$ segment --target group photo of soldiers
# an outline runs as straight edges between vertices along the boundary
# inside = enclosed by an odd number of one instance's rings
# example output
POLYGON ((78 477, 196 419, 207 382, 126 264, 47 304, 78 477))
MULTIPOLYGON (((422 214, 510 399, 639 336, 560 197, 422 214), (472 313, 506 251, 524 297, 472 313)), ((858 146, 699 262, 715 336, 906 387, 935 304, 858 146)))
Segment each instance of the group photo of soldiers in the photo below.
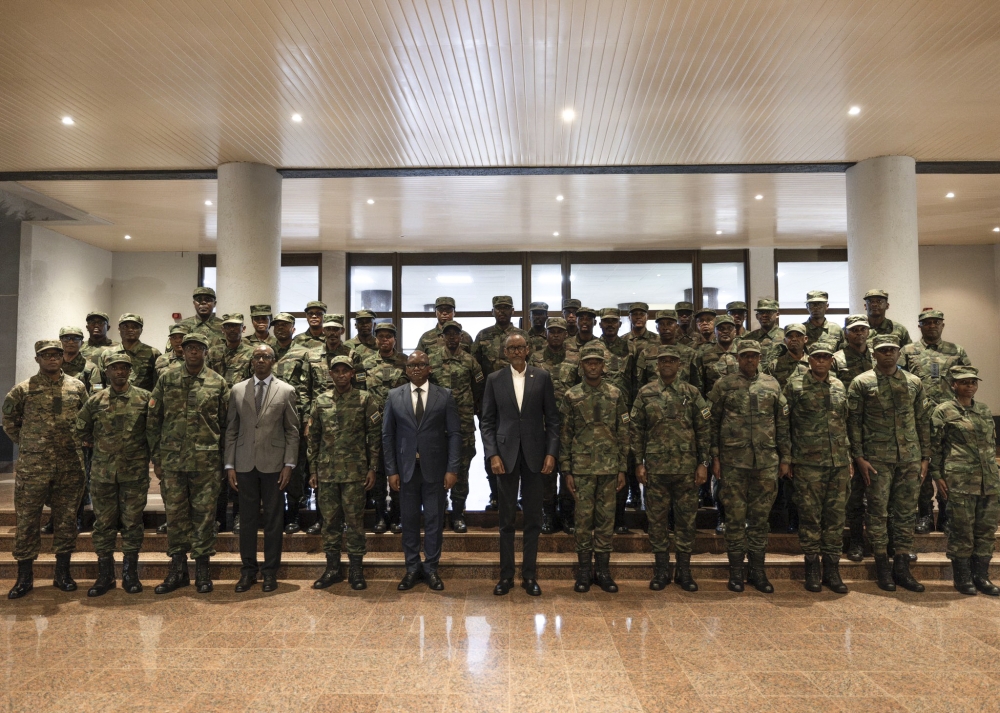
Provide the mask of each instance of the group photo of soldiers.
MULTIPOLYGON (((306 331, 296 335, 296 316, 257 303, 242 313, 216 314, 216 291, 200 286, 193 293, 194 315, 173 325, 162 351, 142 341, 143 316, 125 312, 117 321, 118 342, 109 337, 112 318, 101 311, 87 314, 85 328, 70 325, 33 346, 39 371, 5 395, 2 428, 17 446, 15 491, 17 579, 7 598, 31 593, 43 533, 51 533, 55 588, 75 591, 70 561, 80 529, 91 527, 99 574, 86 594, 95 598, 118 586, 115 551, 122 552, 120 586, 131 595, 143 591, 139 565, 148 495, 155 477, 163 502, 170 571, 154 592, 164 594, 190 585, 190 560, 198 593, 213 591, 211 564, 219 531, 239 535, 243 566, 236 592, 246 592, 262 577, 264 592, 276 589, 282 537, 304 532, 320 536, 327 566, 312 586, 320 590, 346 580, 353 590, 365 589, 366 538, 402 534, 398 476, 385 470, 383 423, 391 390, 409 386, 415 367, 455 399, 461 442, 459 466, 448 489, 447 528, 466 534, 471 464, 484 456, 489 509, 498 509, 498 474, 488 454, 477 454, 476 430, 488 377, 521 362, 548 372, 558 410, 558 446, 552 470, 543 474, 540 532, 572 535, 578 560, 573 590, 619 590, 609 567, 615 536, 631 533, 628 511, 643 512, 654 562, 649 588, 658 592, 672 583, 691 593, 699 590, 691 569, 699 508, 711 508, 729 560, 728 590, 774 592, 765 570, 769 533, 796 533, 803 553, 806 591, 848 592, 838 567, 842 556, 856 563, 872 558, 879 589, 925 590, 911 572, 915 534, 944 531, 956 591, 999 596, 988 574, 1000 512, 995 426, 990 407, 975 398, 981 377, 963 348, 942 338, 946 316, 933 308, 918 314, 919 340, 887 316, 890 295, 876 288, 864 294, 865 313, 847 316, 842 326, 826 318, 829 294, 812 290, 805 296, 809 319, 780 327, 778 301, 760 298, 752 311, 740 300, 717 310, 682 302, 654 312, 643 302, 597 309, 567 298, 559 309, 533 301, 518 328, 511 296, 492 297, 494 324, 472 336, 463 329, 454 299, 443 295, 433 303, 437 323, 407 356, 397 344, 397 327, 367 308, 353 313, 353 338, 344 340, 351 315, 330 313, 321 300, 305 304, 306 331), (285 436, 274 444, 274 483, 247 480, 232 457, 244 443, 237 406, 253 416, 281 398, 287 402, 276 426, 285 436), (258 529, 264 530, 264 565, 255 560, 258 529), (374 526, 366 530, 365 510, 374 511, 374 526)), ((418 422, 424 406, 417 388, 418 422)))

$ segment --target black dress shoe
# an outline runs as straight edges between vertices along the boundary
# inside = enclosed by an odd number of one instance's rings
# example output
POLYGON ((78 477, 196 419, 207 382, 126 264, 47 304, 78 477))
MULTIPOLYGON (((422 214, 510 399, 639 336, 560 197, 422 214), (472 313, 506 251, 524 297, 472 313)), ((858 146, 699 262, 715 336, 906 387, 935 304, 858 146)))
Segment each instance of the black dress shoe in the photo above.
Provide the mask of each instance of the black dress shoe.
POLYGON ((275 576, 269 575, 265 575, 263 581, 262 592, 272 592, 276 590, 278 586, 277 581, 275 576))
POLYGON ((321 534, 322 528, 322 521, 317 521, 306 530, 306 534, 313 535, 317 535, 321 534))
POLYGON ((614 533, 620 535, 624 535, 632 533, 629 528, 623 524, 614 528, 614 533))
POLYGON ((256 574, 242 574, 238 582, 235 586, 235 593, 243 593, 250 590, 253 585, 257 582, 256 574))
POLYGON ((412 589, 417 583, 423 579, 423 575, 421 571, 414 571, 412 572, 407 572, 401 580, 397 588, 400 591, 404 591, 412 589))
POLYGON ((401 523, 395 522, 390 525, 390 531, 394 534, 402 534, 402 528, 401 523))
POLYGON ((166 534, 167 532, 167 524, 168 523, 164 522, 156 528, 156 533, 159 534, 166 534))
POLYGON ((532 579, 524 579, 521 585, 529 596, 541 596, 542 592, 536 580, 532 579))
POLYGON ((501 596, 507 595, 513 586, 513 579, 500 579, 493 591, 494 595, 501 596))
POLYGON ((287 535, 291 535, 301 531, 301 525, 297 519, 288 522, 285 526, 283 532, 287 535))
POLYGON ((443 590, 444 586, 443 582, 437 574, 436 570, 433 570, 425 574, 425 578, 430 589, 437 591, 443 590))

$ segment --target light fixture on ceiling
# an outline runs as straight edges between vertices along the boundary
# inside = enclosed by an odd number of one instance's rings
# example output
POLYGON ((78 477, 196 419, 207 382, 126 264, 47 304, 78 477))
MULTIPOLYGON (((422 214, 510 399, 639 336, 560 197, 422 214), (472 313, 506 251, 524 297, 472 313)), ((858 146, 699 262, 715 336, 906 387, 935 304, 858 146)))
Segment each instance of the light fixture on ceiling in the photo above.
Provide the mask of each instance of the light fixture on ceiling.
POLYGON ((954 192, 948 192, 945 197, 949 199, 951 199, 955 197, 955 196, 954 192))
POLYGON ((562 201, 564 200, 564 196, 562 195, 557 195, 556 198, 557 201, 562 201))
POLYGON ((443 274, 436 277, 437 282, 443 284, 473 284, 473 278, 469 275, 453 275, 443 274))
POLYGON ((993 232, 995 232, 1000 233, 1000 226, 996 227, 994 227, 993 232))
POLYGON ((207 206, 212 206, 213 204, 211 200, 207 200, 203 203, 207 206))
POLYGON ((291 120, 296 123, 300 123, 304 120, 301 114, 296 113, 291 116, 291 120))
POLYGON ((861 110, 862 109, 858 106, 851 106, 849 109, 848 114, 852 116, 856 116, 860 114, 861 110))
POLYGON ((561 116, 564 122, 572 122, 576 117, 576 113, 574 109, 570 108, 567 108, 562 111, 561 116))
POLYGON ((370 205, 374 204, 375 201, 372 199, 368 199, 367 202, 370 205))
POLYGON ((75 124, 75 122, 72 117, 68 116, 63 116, 61 120, 62 124, 67 125, 65 126, 70 126, 75 124))
POLYGON ((125 240, 131 240, 131 236, 127 234, 124 237, 125 240))
POLYGON ((560 232, 556 231, 552 233, 554 237, 558 237, 560 232))
POLYGON ((717 230, 716 233, 716 235, 720 235, 724 232, 721 230, 717 230))
POLYGON ((758 193, 755 197, 756 200, 761 200, 763 199, 763 195, 759 194, 758 193))

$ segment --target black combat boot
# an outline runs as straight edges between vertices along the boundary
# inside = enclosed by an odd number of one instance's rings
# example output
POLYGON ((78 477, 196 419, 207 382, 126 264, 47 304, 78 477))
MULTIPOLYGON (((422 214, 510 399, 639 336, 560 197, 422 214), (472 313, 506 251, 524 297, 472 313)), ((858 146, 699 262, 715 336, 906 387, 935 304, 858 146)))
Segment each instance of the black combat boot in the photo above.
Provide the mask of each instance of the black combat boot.
POLYGON ((910 557, 906 554, 896 554, 893 559, 892 577, 896 585, 901 586, 910 591, 919 593, 924 591, 925 587, 914 578, 910 572, 909 567, 910 557))
POLYGON ((806 590, 812 592, 822 592, 822 579, 820 561, 820 556, 815 554, 807 554, 805 557, 805 581, 804 585, 806 590))
POLYGON ((340 552, 326 552, 326 567, 320 578, 313 583, 312 587, 315 589, 324 589, 336 583, 342 582, 345 579, 341 573, 340 562, 340 552))
POLYGON ((670 561, 669 552, 658 552, 654 554, 654 566, 652 579, 649 584, 649 588, 655 591, 659 591, 665 588, 671 582, 672 568, 670 561))
POLYGON ((453 500, 452 504, 451 525, 454 532, 460 534, 466 534, 468 530, 464 515, 465 513, 465 500, 453 500))
POLYGON ((552 535, 556 529, 555 514, 555 503, 543 505, 541 528, 540 527, 541 534, 552 535))
POLYGON ((618 587, 611 575, 610 570, 610 553, 595 553, 595 567, 594 582, 605 592, 610 593, 614 593, 618 592, 618 587))
POLYGON ((686 591, 691 592, 698 591, 698 586, 691 574, 690 565, 691 553, 677 553, 676 556, 677 561, 674 581, 686 591))
POLYGON ((822 578, 822 583, 836 593, 841 594, 847 593, 848 589, 842 580, 839 570, 839 555, 822 555, 822 567, 823 571, 822 578))
POLYGON ((585 593, 589 591, 594 577, 591 551, 578 552, 578 568, 574 587, 574 591, 580 593, 585 593))
POLYGON ((761 552, 750 552, 748 556, 749 566, 748 582, 754 586, 759 592, 766 593, 774 593, 773 585, 768 581, 764 567, 765 559, 765 554, 762 550, 761 552))
POLYGON ((864 558, 863 535, 863 524, 860 522, 849 522, 849 528, 850 536, 846 556, 850 561, 857 562, 861 562, 864 558))
POLYGON ((285 520, 284 533, 290 535, 301 531, 300 518, 299 514, 300 510, 299 500, 288 496, 286 503, 285 512, 285 520))
POLYGON ((349 567, 348 580, 350 585, 353 590, 363 590, 367 588, 367 584, 364 576, 363 567, 363 555, 349 555, 349 567))
POLYGON ((167 522, 165 521, 156 528, 156 534, 162 535, 167 533, 167 522))
POLYGON ((625 522, 626 496, 624 489, 616 494, 616 505, 614 521, 614 533, 620 535, 631 533, 625 522))
POLYGON ((970 558, 966 558, 952 557, 953 577, 953 583, 956 590, 960 593, 966 595, 977 595, 977 588, 973 582, 971 563, 970 558))
POLYGON ((56 562, 54 574, 53 585, 64 592, 70 592, 77 590, 77 584, 73 579, 70 572, 70 567, 71 553, 60 553, 56 555, 56 562))
POLYGON ((18 572, 17 579, 14 585, 8 592, 8 599, 18 599, 28 594, 33 588, 33 559, 18 560, 18 572))
POLYGON ((376 497, 374 502, 375 518, 373 529, 374 534, 384 534, 388 529, 388 524, 386 514, 386 502, 384 497, 376 497))
POLYGON ((156 586, 154 590, 155 594, 165 594, 176 590, 181 587, 188 586, 190 583, 186 553, 172 555, 170 568, 165 579, 161 584, 156 586))
POLYGON ((198 593, 206 594, 212 592, 214 587, 211 577, 210 566, 210 557, 206 555, 196 558, 196 573, 195 582, 198 593))
POLYGON ((125 553, 123 557, 122 586, 123 590, 130 594, 134 594, 142 592, 143 587, 139 578, 138 569, 138 553, 125 553))
POLYGON ((729 579, 727 586, 730 591, 740 593, 744 591, 744 566, 743 564, 745 555, 741 552, 727 552, 730 572, 729 579))
POLYGON ((888 555, 884 553, 874 555, 875 562, 877 583, 878 587, 884 591, 896 591, 896 586, 893 580, 892 571, 892 567, 889 562, 888 555))
POLYGON ((972 580, 977 589, 984 594, 991 596, 1000 596, 1000 588, 993 584, 989 578, 989 569, 991 557, 987 556, 974 556, 971 558, 972 576, 972 580))
POLYGON ((98 576, 94 584, 88 591, 87 596, 92 597, 102 596, 110 590, 116 588, 116 583, 115 566, 113 554, 98 555, 98 565, 99 571, 98 576))
POLYGON ((932 517, 927 514, 922 514, 915 519, 914 532, 917 535, 926 535, 932 530, 932 517))
POLYGON ((41 534, 45 534, 49 535, 53 534, 54 530, 54 520, 50 517, 49 521, 44 525, 40 529, 41 534))

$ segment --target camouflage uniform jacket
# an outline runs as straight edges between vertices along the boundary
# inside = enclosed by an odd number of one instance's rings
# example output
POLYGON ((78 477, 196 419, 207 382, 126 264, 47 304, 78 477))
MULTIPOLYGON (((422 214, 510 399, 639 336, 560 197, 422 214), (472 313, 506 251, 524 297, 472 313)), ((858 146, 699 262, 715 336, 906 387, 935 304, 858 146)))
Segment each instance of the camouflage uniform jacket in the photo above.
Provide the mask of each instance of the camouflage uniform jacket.
POLYGON ((504 342, 508 336, 517 334, 523 337, 528 341, 528 335, 522 330, 510 324, 507 328, 503 329, 496 325, 485 328, 479 332, 472 346, 472 355, 479 363, 485 377, 510 365, 503 354, 504 342))
POLYGON ((430 382, 451 390, 459 412, 463 434, 474 433, 474 415, 480 412, 482 398, 485 386, 485 379, 481 367, 471 355, 460 348, 455 356, 445 348, 434 351, 428 358, 431 365, 430 382))
POLYGON ((306 379, 308 350, 290 345, 284 351, 275 364, 272 372, 276 378, 280 379, 294 388, 296 392, 296 398, 301 423, 305 422, 308 412, 307 408, 308 402, 306 390, 307 386, 306 379))
POLYGON ((954 394, 949 381, 948 374, 951 367, 957 365, 971 366, 972 363, 963 347, 950 342, 942 341, 935 345, 929 345, 923 339, 903 347, 899 365, 922 380, 924 385, 925 393, 934 405, 954 399, 954 394))
POLYGON ((761 370, 765 373, 775 378, 783 389, 793 374, 803 373, 809 369, 808 357, 803 354, 800 358, 795 358, 784 345, 780 345, 780 349, 773 349, 768 356, 767 362, 763 364, 761 370))
MULTIPOLYGON (((420 338, 417 345, 416 350, 424 352, 429 355, 435 350, 444 348, 444 340, 440 323, 432 329, 425 332, 420 338)), ((471 354, 473 346, 473 339, 467 332, 463 331, 460 338, 460 347, 471 354)))
POLYGON ((92 394, 96 390, 103 388, 103 379, 101 370, 92 362, 84 357, 81 351, 69 362, 64 362, 61 367, 63 373, 79 380, 84 383, 88 394, 92 394))
POLYGON ((819 467, 848 467, 851 458, 847 427, 847 389, 839 379, 831 375, 824 381, 817 380, 808 369, 791 375, 782 391, 789 408, 789 424, 791 443, 791 463, 819 467))
POLYGON ((278 347, 277 339, 269 333, 265 340, 261 340, 255 332, 243 338, 243 342, 252 348, 256 348, 260 344, 266 344, 272 347, 277 353, 278 347))
POLYGON ((949 491, 964 494, 994 496, 1000 494, 1000 473, 995 459, 996 447, 995 423, 989 406, 975 400, 967 409, 956 398, 935 406, 931 416, 931 461, 928 476, 946 481, 949 491))
POLYGON ((547 345, 541 350, 533 353, 529 359, 530 365, 547 371, 552 381, 556 403, 561 404, 566 391, 580 382, 579 363, 579 352, 572 352, 565 349, 561 352, 555 352, 547 345))
MULTIPOLYGON (((204 322, 197 315, 181 320, 177 325, 186 327, 189 333, 196 333, 201 334, 208 339, 210 348, 215 345, 226 342, 222 326, 223 320, 213 313, 204 322)), ((165 352, 170 350, 169 338, 164 350, 165 352)))
POLYGON ((378 352, 365 358, 362 363, 366 376, 366 390, 376 398, 380 408, 384 409, 384 405, 390 390, 408 382, 405 368, 406 356, 396 350, 390 358, 383 357, 378 352))
POLYGON ((254 348, 242 341, 234 348, 230 348, 226 343, 214 346, 209 350, 207 361, 208 367, 222 376, 230 388, 235 384, 250 378, 251 372, 251 359, 254 348))
POLYGON ((184 364, 183 355, 177 355, 172 350, 156 359, 155 368, 158 380, 166 370, 171 369, 184 364))
POLYGON ((194 471, 203 472, 221 469, 230 390, 222 376, 205 366, 197 375, 191 375, 186 367, 167 370, 157 382, 149 399, 147 422, 147 437, 152 462, 169 471, 194 471))
POLYGON ((830 373, 835 373, 838 379, 848 387, 858 375, 874 369, 873 353, 870 348, 866 348, 865 354, 858 354, 852 347, 846 346, 834 354, 834 366, 830 373))
POLYGON ((303 378, 306 413, 310 412, 312 403, 319 395, 333 387, 333 383, 330 377, 329 364, 335 356, 347 356, 352 360, 355 372, 352 383, 355 388, 366 389, 366 374, 363 368, 361 361, 356 352, 345 344, 341 344, 336 350, 328 351, 325 343, 320 347, 309 351, 304 362, 303 378))
POLYGON ((611 342, 603 337, 599 340, 604 344, 606 352, 612 356, 611 360, 605 362, 605 380, 623 390, 627 403, 630 407, 634 397, 635 369, 635 356, 633 344, 620 337, 611 342))
POLYGON ((737 374, 739 370, 736 351, 736 344, 735 340, 726 351, 721 351, 717 344, 697 352, 694 365, 703 393, 707 398, 716 383, 725 376, 737 374))
POLYGON ((305 332, 294 336, 292 340, 292 346, 301 347, 307 350, 312 350, 324 346, 326 341, 325 336, 321 330, 319 337, 313 336, 309 330, 305 332))
POLYGON ((746 339, 758 341, 762 349, 777 343, 783 343, 785 338, 785 334, 783 329, 776 325, 767 332, 763 328, 759 328, 748 333, 745 338, 746 339))
POLYGON ((160 351, 140 341, 130 350, 119 344, 115 347, 107 350, 100 356, 99 369, 103 374, 106 369, 106 361, 111 354, 120 353, 128 354, 133 362, 128 382, 146 391, 152 390, 157 378, 156 363, 161 355, 160 351))
POLYGON ((87 360, 96 365, 99 365, 99 360, 104 351, 110 348, 114 348, 119 346, 118 342, 113 341, 109 338, 105 337, 102 342, 95 343, 89 340, 85 341, 82 346, 80 352, 87 360))
POLYGON ((562 406, 562 421, 559 454, 560 472, 575 475, 615 475, 626 470, 629 445, 629 427, 630 419, 624 392, 603 380, 597 387, 592 387, 584 382, 570 388, 564 396, 562 406))
POLYGON ((276 361, 281 359, 287 354, 295 347, 294 340, 290 340, 288 344, 283 347, 278 343, 275 337, 275 344, 274 348, 276 361))
POLYGON ((45 466, 54 457, 65 457, 65 453, 79 450, 80 442, 75 429, 76 416, 88 397, 85 385, 77 379, 63 373, 54 381, 40 372, 18 384, 7 394, 2 407, 3 429, 10 439, 19 446, 19 463, 33 467, 45 466))
POLYGON ((318 395, 312 405, 306 428, 307 453, 310 475, 316 475, 321 482, 342 483, 363 481, 368 471, 377 469, 381 450, 381 410, 377 399, 368 392, 352 388, 343 394, 332 388, 318 395))
POLYGON ((631 330, 622 338, 632 346, 633 353, 637 356, 650 346, 654 347, 658 347, 660 343, 660 339, 659 334, 644 328, 643 334, 637 335, 631 330))
POLYGON ((81 441, 93 443, 94 452, 91 477, 94 482, 113 483, 136 481, 148 478, 150 457, 146 428, 150 392, 129 384, 121 394, 111 387, 102 390, 89 398, 76 417, 76 430, 81 441))
POLYGON ((806 328, 806 346, 809 346, 817 342, 821 341, 829 345, 832 351, 837 352, 844 344, 844 336, 843 329, 837 324, 828 319, 824 319, 824 324, 818 327, 814 326, 810 318, 803 324, 806 328))
POLYGON ((697 331, 693 329, 689 332, 685 332, 679 329, 677 339, 677 343, 688 347, 695 348, 695 337, 698 336, 697 331))
POLYGON ((849 436, 853 457, 890 463, 903 463, 920 461, 922 457, 930 457, 930 431, 929 427, 930 401, 926 398, 920 379, 899 368, 889 377, 874 369, 858 376, 848 387, 849 416, 848 421, 849 436))
POLYGON ((345 345, 354 350, 362 362, 370 356, 378 353, 378 348, 374 336, 370 337, 368 342, 362 342, 360 337, 356 336, 351 339, 346 341, 345 345))
POLYGON ((547 346, 547 332, 544 328, 540 331, 536 331, 533 326, 531 329, 527 330, 528 342, 531 352, 532 353, 542 350, 547 346))
MULTIPOLYGON (((638 353, 636 368, 636 388, 640 389, 646 384, 655 382, 659 378, 658 365, 658 349, 662 345, 658 342, 647 347, 638 353)), ((697 355, 693 348, 679 343, 673 345, 678 351, 681 356, 681 365, 677 375, 678 380, 692 384, 701 392, 701 379, 695 363, 697 355)))
POLYGON ((788 419, 789 409, 777 380, 765 374, 755 374, 751 380, 738 373, 723 377, 716 383, 708 397, 712 415, 712 455, 719 458, 724 466, 751 469, 771 468, 779 465, 780 460, 787 460, 791 453, 788 419))
POLYGON ((882 324, 878 327, 870 324, 869 347, 876 336, 893 334, 898 338, 901 349, 911 343, 911 339, 906 327, 900 324, 895 323, 888 318, 884 318, 882 324))
POLYGON ((630 415, 630 443, 637 463, 645 463, 647 470, 654 475, 688 473, 692 475, 699 464, 710 460, 711 441, 710 410, 697 388, 688 383, 681 382, 679 374, 670 385, 665 385, 661 379, 648 383, 639 390, 630 415))

